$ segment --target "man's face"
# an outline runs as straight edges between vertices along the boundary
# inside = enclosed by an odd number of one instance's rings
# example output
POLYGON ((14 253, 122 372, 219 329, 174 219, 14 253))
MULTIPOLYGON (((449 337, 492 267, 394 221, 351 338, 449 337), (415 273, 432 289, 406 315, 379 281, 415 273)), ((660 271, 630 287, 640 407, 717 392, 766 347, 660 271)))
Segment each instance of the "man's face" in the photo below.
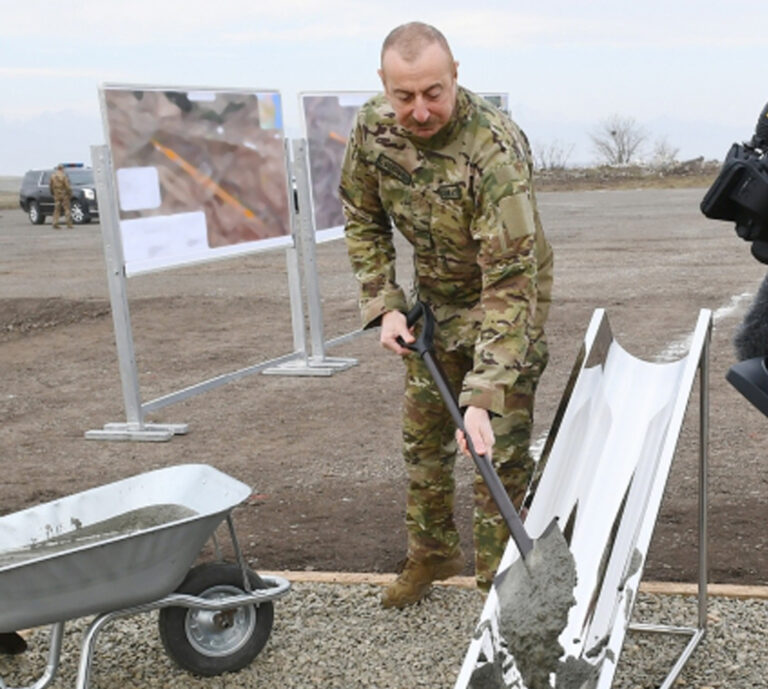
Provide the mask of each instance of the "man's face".
POLYGON ((412 62, 405 61, 395 49, 389 49, 384 55, 381 68, 379 72, 388 100, 395 112, 397 123, 419 138, 426 138, 433 136, 449 121, 454 111, 456 99, 457 62, 453 62, 448 55, 439 44, 433 43, 424 48, 417 58, 412 62))

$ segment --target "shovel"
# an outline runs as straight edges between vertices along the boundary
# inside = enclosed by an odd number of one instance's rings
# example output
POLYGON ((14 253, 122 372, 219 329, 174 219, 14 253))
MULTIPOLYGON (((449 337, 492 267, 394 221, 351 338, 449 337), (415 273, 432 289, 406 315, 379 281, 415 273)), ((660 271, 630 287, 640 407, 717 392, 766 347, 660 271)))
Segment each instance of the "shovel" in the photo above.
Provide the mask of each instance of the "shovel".
MULTIPOLYGON (((463 432, 472 458, 510 532, 521 558, 495 577, 494 584, 499 600, 499 628, 528 689, 550 689, 550 675, 557 672, 557 687, 574 680, 574 674, 589 672, 590 668, 567 666, 559 660, 564 650, 557 640, 567 623, 568 611, 576 603, 573 593, 576 583, 576 569, 572 555, 555 517, 537 540, 531 538, 487 455, 478 455, 465 429, 463 417, 454 394, 434 354, 433 348, 435 325, 434 317, 428 305, 419 300, 406 316, 409 329, 423 318, 422 330, 414 343, 406 343, 400 338, 399 344, 419 354, 428 369, 457 428, 463 432)), ((500 669, 500 658, 492 658, 483 666, 479 666, 469 686, 481 687, 504 687, 500 669), (499 675, 497 684, 488 673, 499 675)))

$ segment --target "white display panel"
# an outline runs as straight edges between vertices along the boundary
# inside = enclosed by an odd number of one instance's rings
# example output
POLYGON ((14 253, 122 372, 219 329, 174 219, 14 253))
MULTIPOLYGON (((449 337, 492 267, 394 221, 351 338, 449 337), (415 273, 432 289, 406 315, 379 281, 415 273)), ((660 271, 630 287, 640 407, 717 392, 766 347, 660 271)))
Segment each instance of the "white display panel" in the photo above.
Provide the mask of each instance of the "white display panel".
POLYGON ((287 161, 284 141, 281 97, 277 91, 256 90, 187 89, 175 87, 105 85, 100 91, 105 132, 112 158, 125 268, 128 275, 205 261, 291 244, 287 161))

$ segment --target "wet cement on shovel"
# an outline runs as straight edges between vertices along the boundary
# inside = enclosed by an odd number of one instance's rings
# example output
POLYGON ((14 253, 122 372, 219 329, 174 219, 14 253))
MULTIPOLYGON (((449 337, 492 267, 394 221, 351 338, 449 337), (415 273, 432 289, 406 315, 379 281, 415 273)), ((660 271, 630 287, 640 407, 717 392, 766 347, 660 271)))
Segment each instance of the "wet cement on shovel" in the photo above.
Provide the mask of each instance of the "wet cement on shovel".
POLYGON ((500 631, 506 641, 526 685, 531 689, 551 689, 549 675, 557 670, 559 660, 564 650, 558 640, 567 623, 569 609, 576 603, 573 593, 576 583, 576 572, 574 560, 566 542, 559 529, 553 527, 537 541, 524 561, 521 557, 504 573, 497 588, 500 612, 500 631))
MULTIPOLYGON (((597 668, 584 661, 570 662, 559 661, 564 651, 558 640, 567 624, 569 610, 576 602, 573 593, 577 579, 574 559, 559 528, 550 528, 534 545, 525 560, 519 559, 497 577, 495 584, 499 600, 499 632, 525 684, 528 689, 552 689, 550 677, 556 675, 556 688, 592 687, 597 677, 597 668)), ((505 684, 499 666, 506 649, 499 649, 499 656, 476 670, 469 685, 474 689, 500 689, 511 686, 519 686, 518 682, 505 684)))
POLYGON ((508 686, 505 682, 504 677, 503 658, 501 653, 497 652, 492 660, 487 660, 476 667, 469 681, 469 685, 470 689, 503 689, 508 686))

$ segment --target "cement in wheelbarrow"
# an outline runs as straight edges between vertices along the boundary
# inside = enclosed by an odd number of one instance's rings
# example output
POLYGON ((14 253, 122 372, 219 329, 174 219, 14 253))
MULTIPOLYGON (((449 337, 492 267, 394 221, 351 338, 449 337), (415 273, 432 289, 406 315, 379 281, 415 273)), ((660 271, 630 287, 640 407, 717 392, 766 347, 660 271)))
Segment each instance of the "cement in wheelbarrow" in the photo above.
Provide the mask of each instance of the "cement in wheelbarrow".
POLYGON ((131 607, 159 599, 174 591, 182 581, 206 541, 229 511, 251 493, 249 486, 209 466, 191 464, 160 469, 69 496, 0 518, 0 633, 131 607))

